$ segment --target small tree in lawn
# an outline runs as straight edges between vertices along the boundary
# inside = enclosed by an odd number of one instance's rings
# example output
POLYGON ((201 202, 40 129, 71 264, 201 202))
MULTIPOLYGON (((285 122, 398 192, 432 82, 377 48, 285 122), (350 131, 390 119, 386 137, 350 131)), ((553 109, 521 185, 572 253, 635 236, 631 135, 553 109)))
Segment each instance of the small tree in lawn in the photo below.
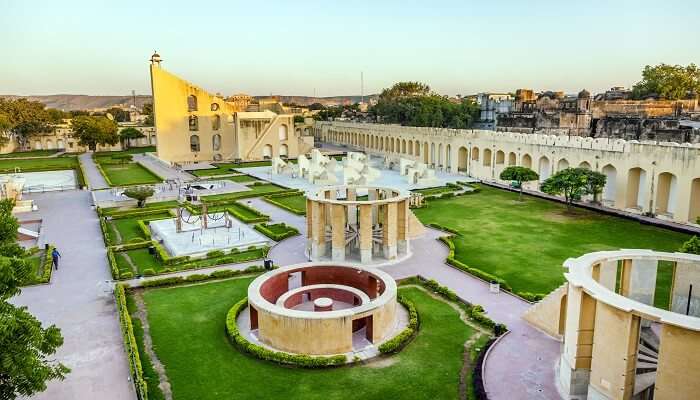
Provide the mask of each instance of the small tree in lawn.
POLYGON ((128 188, 124 191, 124 195, 130 198, 137 200, 137 204, 140 209, 145 206, 146 199, 150 198, 154 193, 154 189, 149 186, 137 186, 128 188))
POLYGON ((520 202, 522 199, 523 187, 523 183, 539 179, 539 176, 536 172, 529 168, 520 166, 509 166, 502 171, 500 175, 500 179, 503 180, 516 181, 520 189, 519 198, 520 202))
POLYGON ((692 238, 685 242, 679 250, 680 252, 700 255, 700 238, 697 236, 693 236, 692 238))
POLYGON ((606 175, 596 171, 589 170, 585 170, 586 180, 586 193, 593 195, 593 202, 598 204, 598 196, 603 190, 605 186, 607 179, 606 175))
POLYGON ((540 189, 545 193, 552 195, 563 195, 568 209, 570 209, 573 201, 581 199, 582 195, 587 194, 587 170, 580 168, 566 168, 558 172, 543 182, 540 189))
POLYGON ((143 133, 137 129, 132 127, 122 129, 119 133, 119 137, 122 143, 122 147, 125 149, 129 147, 129 141, 133 139, 137 139, 145 137, 143 133))

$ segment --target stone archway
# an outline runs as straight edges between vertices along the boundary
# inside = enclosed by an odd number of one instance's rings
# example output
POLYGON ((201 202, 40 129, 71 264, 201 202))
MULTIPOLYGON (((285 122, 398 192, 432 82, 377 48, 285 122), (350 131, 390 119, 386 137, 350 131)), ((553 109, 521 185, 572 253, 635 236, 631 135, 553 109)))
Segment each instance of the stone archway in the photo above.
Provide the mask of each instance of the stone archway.
POLYGON ((700 224, 700 178, 694 178, 691 183, 690 196, 689 213, 688 218, 689 222, 694 223, 700 224))
POLYGON ((551 170, 550 163, 549 159, 545 156, 543 156, 539 159, 538 166, 538 173, 540 177, 540 180, 543 181, 550 177, 551 170))
POLYGON ((528 154, 524 154, 522 157, 521 162, 521 166, 528 168, 532 168, 532 159, 530 155, 528 154))
POLYGON ((630 169, 628 173, 627 191, 625 207, 628 208, 636 208, 643 212, 647 200, 646 197, 646 187, 647 173, 644 169, 637 167, 630 169))
POLYGON ((565 169, 569 168, 569 162, 565 158, 561 158, 563 159, 560 159, 557 165, 557 171, 561 171, 565 169))
POLYGON ((655 205, 657 214, 666 214, 672 216, 676 210, 677 196, 677 176, 669 172, 665 172, 658 175, 655 205))
POLYGON ((458 153, 458 171, 462 172, 466 172, 468 167, 467 168, 468 162, 468 149, 463 146, 459 148, 458 153))
POLYGON ((617 172, 615 167, 609 163, 603 167, 602 172, 606 177, 606 182, 605 186, 603 190, 602 197, 603 202, 614 206, 616 195, 616 188, 617 172))

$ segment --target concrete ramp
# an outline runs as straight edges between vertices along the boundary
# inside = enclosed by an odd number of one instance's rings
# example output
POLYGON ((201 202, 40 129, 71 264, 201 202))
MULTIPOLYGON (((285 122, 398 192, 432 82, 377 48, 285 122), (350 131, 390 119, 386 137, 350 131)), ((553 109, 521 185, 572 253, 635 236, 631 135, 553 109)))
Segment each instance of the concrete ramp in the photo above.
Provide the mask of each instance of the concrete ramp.
POLYGON ((425 232, 425 228, 421 221, 417 218, 413 212, 409 210, 408 215, 409 221, 408 231, 408 235, 410 239, 415 239, 422 236, 425 232))
POLYGON ((562 306, 566 308, 566 302, 561 300, 567 293, 569 284, 565 283, 553 291, 541 300, 530 307, 522 316, 527 322, 551 336, 560 340, 563 338, 560 333, 560 320, 562 315, 565 315, 565 310, 561 310, 562 306))

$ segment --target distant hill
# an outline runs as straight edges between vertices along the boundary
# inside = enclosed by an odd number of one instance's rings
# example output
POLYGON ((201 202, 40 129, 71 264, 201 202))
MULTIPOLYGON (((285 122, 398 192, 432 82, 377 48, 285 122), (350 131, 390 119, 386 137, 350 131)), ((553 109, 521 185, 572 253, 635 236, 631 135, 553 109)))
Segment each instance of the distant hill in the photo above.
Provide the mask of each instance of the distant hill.
MULTIPOLYGON (((101 96, 79 95, 57 94, 59 95, 20 96, 14 95, 0 95, 0 97, 9 98, 26 98, 33 101, 38 101, 44 104, 49 108, 53 108, 66 111, 77 110, 87 110, 105 108, 121 104, 129 105, 133 104, 133 100, 132 96, 101 96)), ((151 102, 151 96, 141 95, 137 95, 135 100, 136 102, 136 107, 141 108, 143 104, 151 102)))
MULTIPOLYGON (((22 96, 12 95, 0 95, 3 98, 26 98, 33 101, 38 101, 44 104, 49 108, 53 108, 66 111, 77 110, 83 110, 102 109, 122 104, 126 105, 130 105, 134 102, 132 96, 101 96, 58 94, 56 95, 22 96)), ((278 95, 274 96, 284 103, 294 103, 300 105, 309 105, 315 103, 319 103, 326 106, 346 104, 352 104, 360 102, 362 96, 341 96, 323 97, 301 96, 292 96, 278 95)), ((135 102, 136 107, 141 108, 143 104, 152 102, 151 96, 147 95, 136 95, 135 102)), ((369 95, 365 97, 365 101, 373 97, 378 95, 369 95)), ((269 96, 253 96, 256 98, 269 98, 269 96)))

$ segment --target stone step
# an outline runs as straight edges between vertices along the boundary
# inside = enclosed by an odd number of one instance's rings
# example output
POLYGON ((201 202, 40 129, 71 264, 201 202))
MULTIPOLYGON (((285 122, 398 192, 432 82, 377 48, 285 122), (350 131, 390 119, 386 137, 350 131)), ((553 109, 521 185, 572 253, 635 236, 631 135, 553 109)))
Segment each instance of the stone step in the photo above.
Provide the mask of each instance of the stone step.
POLYGON ((658 352, 658 349, 660 344, 660 340, 657 334, 650 328, 642 328, 640 331, 640 338, 641 342, 645 344, 647 347, 652 349, 658 352))
POLYGON ((658 355, 657 351, 653 349, 648 347, 644 344, 642 343, 639 348, 639 352, 646 355, 651 356, 658 359, 658 355))
POLYGON ((657 372, 653 371, 654 372, 649 372, 641 374, 635 375, 635 384, 634 395, 636 395, 655 384, 657 372))
POLYGON ((644 362, 638 361, 636 367, 638 369, 652 369, 656 370, 658 364, 654 362, 644 362))
POLYGON ((641 354, 639 354, 637 358, 638 362, 645 362, 652 363, 656 363, 658 362, 657 358, 641 354))

